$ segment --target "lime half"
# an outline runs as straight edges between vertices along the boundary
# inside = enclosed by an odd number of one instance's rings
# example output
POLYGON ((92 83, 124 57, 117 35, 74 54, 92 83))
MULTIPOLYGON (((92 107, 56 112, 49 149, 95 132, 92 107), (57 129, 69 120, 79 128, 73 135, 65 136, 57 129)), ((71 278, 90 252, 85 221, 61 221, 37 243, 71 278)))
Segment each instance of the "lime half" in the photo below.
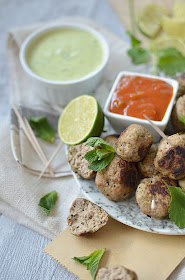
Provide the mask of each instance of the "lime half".
POLYGON ((168 35, 185 39, 185 19, 180 19, 172 18, 165 16, 163 16, 161 20, 162 27, 163 29, 168 35))
POLYGON ((185 55, 185 42, 180 38, 168 36, 162 36, 152 41, 150 49, 152 50, 150 51, 155 51, 155 49, 159 50, 161 49, 174 48, 178 50, 184 57, 185 55))
POLYGON ((173 9, 173 13, 175 17, 175 18, 180 19, 185 19, 185 2, 178 0, 176 1, 175 2, 173 9))
POLYGON ((88 95, 82 95, 72 100, 67 106, 66 106, 59 119, 58 124, 58 134, 62 142, 63 142, 69 145, 73 145, 78 144, 84 141, 88 138, 94 136, 100 136, 103 130, 104 122, 104 115, 101 108, 98 103, 96 99, 92 96, 88 95))
POLYGON ((151 5, 147 5, 138 12, 137 17, 137 25, 140 31, 146 36, 150 38, 154 38, 158 33, 161 27, 161 17, 164 15, 168 15, 170 14, 168 10, 165 8, 161 6, 153 4, 149 4, 151 5))

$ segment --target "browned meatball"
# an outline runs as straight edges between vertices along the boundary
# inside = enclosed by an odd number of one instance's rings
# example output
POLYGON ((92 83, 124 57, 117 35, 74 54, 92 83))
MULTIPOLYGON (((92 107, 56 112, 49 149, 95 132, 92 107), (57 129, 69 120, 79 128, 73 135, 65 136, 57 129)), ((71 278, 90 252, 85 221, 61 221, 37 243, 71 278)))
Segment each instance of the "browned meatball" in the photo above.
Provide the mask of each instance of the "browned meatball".
POLYGON ((122 159, 127 161, 130 162, 136 162, 140 161, 144 158, 151 146, 153 142, 153 138, 151 134, 142 126, 137 124, 133 124, 123 131, 116 142, 115 147, 115 151, 122 159))
POLYGON ((162 180, 165 180, 166 183, 171 186, 176 186, 176 185, 175 181, 161 175, 155 175, 154 177, 142 179, 136 190, 136 200, 142 212, 145 214, 158 219, 161 219, 168 215, 168 211, 171 199, 170 193, 168 189, 162 180))
POLYGON ((114 134, 112 135, 110 135, 104 138, 104 140, 106 143, 114 148, 115 148, 115 144, 118 138, 118 136, 114 134))
POLYGON ((179 86, 177 94, 177 97, 181 96, 181 95, 185 94, 185 74, 183 74, 176 78, 177 82, 178 80, 179 86))
POLYGON ((179 185, 184 193, 185 193, 185 178, 182 179, 178 181, 179 185))
POLYGON ((157 171, 154 165, 154 160, 156 156, 158 148, 157 146, 153 145, 152 145, 149 150, 145 157, 142 161, 138 162, 137 165, 139 171, 143 178, 148 177, 150 177, 159 173, 159 171, 157 171))
POLYGON ((94 178, 96 173, 88 168, 88 167, 90 163, 84 158, 84 154, 85 156, 86 152, 95 149, 89 146, 85 144, 87 143, 81 143, 83 144, 69 146, 67 159, 71 167, 72 171, 76 173, 83 178, 88 179, 94 178))
POLYGON ((107 268, 109 267, 103 267, 100 269, 98 271, 96 278, 96 280, 136 280, 138 279, 136 273, 133 271, 126 268, 122 266, 119 266, 115 267, 107 268))
POLYGON ((172 124, 175 131, 178 132, 185 130, 185 126, 180 119, 181 116, 185 116, 185 95, 184 95, 180 97, 179 97, 175 105, 174 105, 171 117, 172 124))
POLYGON ((129 197, 132 193, 136 184, 137 178, 137 170, 134 164, 133 163, 129 163, 123 160, 118 156, 116 155, 112 161, 110 163, 104 170, 100 171, 97 172, 95 180, 96 185, 99 191, 105 195, 109 200, 118 201, 124 200, 125 199, 129 197))
POLYGON ((169 177, 169 178, 178 180, 184 177, 185 177, 185 134, 175 134, 168 137, 168 138, 174 146, 169 145, 166 140, 162 139, 159 145, 158 150, 156 157, 154 161, 154 164, 157 170, 162 174, 169 177))

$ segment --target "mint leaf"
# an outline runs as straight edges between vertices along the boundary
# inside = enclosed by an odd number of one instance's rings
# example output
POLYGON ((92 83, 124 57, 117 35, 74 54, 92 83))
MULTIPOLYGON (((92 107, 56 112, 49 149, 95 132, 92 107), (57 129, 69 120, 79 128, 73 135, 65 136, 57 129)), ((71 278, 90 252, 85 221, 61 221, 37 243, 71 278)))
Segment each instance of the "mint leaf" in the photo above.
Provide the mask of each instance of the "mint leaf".
POLYGON ((56 191, 52 191, 41 198, 38 204, 46 215, 47 217, 50 213, 50 209, 54 207, 57 200, 58 196, 56 191))
POLYGON ((170 76, 174 76, 178 73, 180 73, 185 72, 185 58, 177 49, 173 48, 166 48, 168 49, 163 49, 158 51, 159 61, 158 60, 159 65, 159 69, 165 73, 165 74, 170 76))
POLYGON ((95 278, 99 263, 106 249, 105 248, 103 249, 99 249, 95 251, 88 256, 80 257, 74 257, 73 260, 77 261, 82 264, 86 266, 87 270, 90 270, 90 274, 91 274, 93 280, 95 280, 95 278))
POLYGON ((102 139, 98 137, 91 137, 86 141, 86 145, 88 145, 92 147, 95 147, 99 145, 103 148, 108 150, 114 152, 113 146, 112 148, 110 145, 109 145, 102 139))
POLYGON ((108 166, 108 164, 112 161, 114 157, 114 153, 111 153, 111 154, 107 156, 107 157, 100 160, 95 161, 91 163, 88 167, 90 169, 97 172, 98 171, 100 171, 104 169, 104 168, 108 166))
POLYGON ((180 117, 180 121, 184 124, 185 127, 185 116, 181 115, 180 117))
POLYGON ((88 145, 94 147, 100 146, 100 148, 96 148, 95 150, 87 152, 84 156, 85 159, 92 163, 87 167, 90 169, 94 171, 100 171, 104 169, 112 160, 114 157, 114 151, 113 147, 109 146, 104 140, 98 137, 91 137, 86 141, 86 145, 88 145))
POLYGON ((88 151, 84 156, 84 157, 87 161, 92 162, 98 160, 99 157, 97 153, 97 152, 96 148, 95 150, 88 151))
POLYGON ((132 62, 135 64, 142 64, 148 62, 150 57, 149 52, 147 49, 142 48, 138 46, 134 47, 128 50, 127 53, 131 58, 132 62))
POLYGON ((55 133, 53 129, 49 123, 48 122, 46 117, 44 116, 40 116, 42 117, 32 117, 29 121, 30 124, 33 130, 36 134, 38 136, 42 139, 49 142, 53 143, 55 139, 55 133))
POLYGON ((169 216, 171 221, 174 222, 175 222, 176 225, 181 228, 185 228, 185 192, 184 194, 180 187, 169 186, 163 179, 163 181, 168 188, 170 192, 171 196, 171 200, 169 210, 169 216))
POLYGON ((134 36, 130 31, 127 31, 127 33, 130 37, 131 41, 131 46, 134 47, 135 47, 141 44, 141 41, 134 36))

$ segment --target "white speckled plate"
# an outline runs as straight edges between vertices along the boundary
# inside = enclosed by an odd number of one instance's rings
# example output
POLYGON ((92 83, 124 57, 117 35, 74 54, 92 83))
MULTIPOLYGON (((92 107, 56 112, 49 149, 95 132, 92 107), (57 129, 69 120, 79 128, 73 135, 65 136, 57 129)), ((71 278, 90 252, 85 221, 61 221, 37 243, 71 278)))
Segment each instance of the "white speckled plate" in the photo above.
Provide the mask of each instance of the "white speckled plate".
POLYGON ((170 235, 185 235, 185 229, 180 229, 172 222, 168 219, 158 220, 147 216, 142 213, 137 204, 135 200, 135 194, 129 199, 124 200, 126 201, 117 202, 109 201, 103 194, 99 192, 95 184, 94 180, 86 180, 79 178, 73 173, 75 179, 81 190, 85 193, 89 200, 103 208, 113 218, 118 221, 134 228, 149 232, 170 235))

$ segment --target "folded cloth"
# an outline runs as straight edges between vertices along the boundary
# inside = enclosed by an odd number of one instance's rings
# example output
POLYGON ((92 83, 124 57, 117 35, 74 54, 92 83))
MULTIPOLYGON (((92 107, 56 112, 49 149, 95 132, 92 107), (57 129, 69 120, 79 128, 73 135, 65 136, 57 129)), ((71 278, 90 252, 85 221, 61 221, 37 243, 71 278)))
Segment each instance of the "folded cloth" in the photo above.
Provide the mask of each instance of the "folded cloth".
MULTIPOLYGON (((11 128, 11 141, 9 141, 9 131, 7 122, 1 129, 2 132, 0 138, 1 142, 0 151, 1 156, 0 169, 0 198, 1 200, 0 211, 19 222, 50 238, 57 236, 67 225, 67 217, 70 205, 78 197, 85 197, 77 185, 72 176, 67 176, 69 171, 69 167, 66 160, 65 144, 51 166, 55 169, 58 178, 51 180, 48 176, 38 181, 37 177, 33 173, 38 174, 43 168, 42 164, 27 140, 22 130, 19 126, 15 114, 11 110, 10 130, 11 128), (56 190, 58 194, 58 200, 55 207, 51 211, 50 216, 46 217, 38 205, 39 199, 52 190, 56 190)), ((22 43, 28 34, 42 25, 40 24, 35 26, 19 29, 11 30, 8 35, 7 42, 8 66, 9 66, 11 93, 11 103, 17 107, 22 116, 28 118, 32 116, 37 116, 44 112, 56 130, 57 119, 59 114, 58 110, 35 97, 32 87, 32 81, 28 79, 20 65, 19 58, 19 50, 22 43)), ((90 25, 101 32, 106 38, 110 47, 110 59, 101 82, 93 94, 97 99, 102 107, 108 95, 113 82, 119 71, 124 70, 143 72, 151 72, 149 65, 142 65, 136 66, 131 63, 130 59, 127 55, 128 44, 107 30, 88 19, 80 18, 64 18, 56 22, 78 22, 90 25)), ((43 149, 47 155, 48 160, 54 149, 51 145, 39 140, 43 149)), ((56 136, 56 147, 58 144, 59 138, 56 136)), ((105 128, 111 132, 109 125, 105 128)))

